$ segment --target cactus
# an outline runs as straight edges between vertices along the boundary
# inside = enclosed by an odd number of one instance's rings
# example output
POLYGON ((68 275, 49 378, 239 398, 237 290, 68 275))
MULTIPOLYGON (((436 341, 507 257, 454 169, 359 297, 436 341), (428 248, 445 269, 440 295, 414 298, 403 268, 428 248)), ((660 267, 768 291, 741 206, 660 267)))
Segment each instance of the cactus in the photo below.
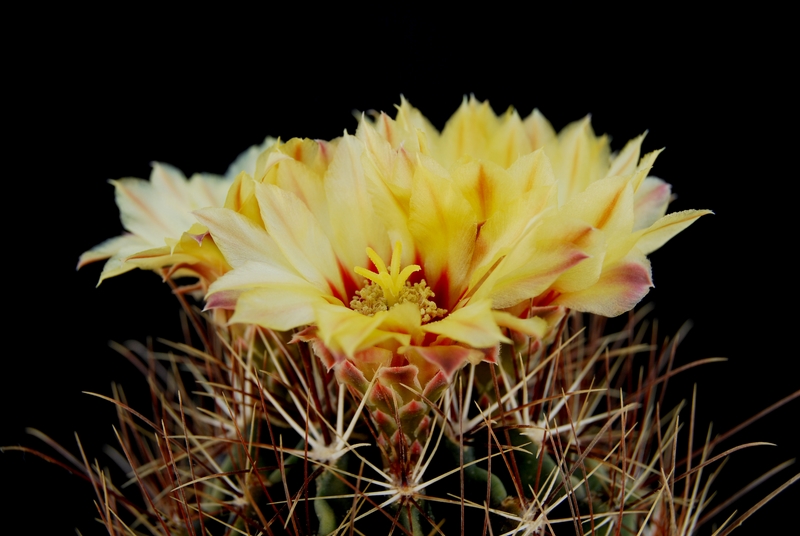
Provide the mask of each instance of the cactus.
POLYGON ((159 372, 149 383, 155 405, 152 413, 166 417, 160 424, 127 405, 119 387, 108 400, 120 408, 118 436, 131 478, 139 484, 139 499, 109 481, 105 473, 87 464, 82 470, 98 488, 101 515, 110 534, 146 533, 151 534, 490 534, 621 534, 647 527, 647 534, 692 534, 703 514, 713 480, 705 468, 691 472, 711 459, 714 442, 709 437, 700 453, 692 453, 680 436, 682 406, 662 413, 656 403, 680 336, 662 344, 644 343, 643 314, 631 315, 621 332, 603 335, 598 317, 570 313, 563 316, 551 341, 523 341, 503 348, 496 363, 482 362, 458 371, 437 398, 420 393, 399 397, 407 378, 378 376, 361 385, 330 372, 312 355, 311 342, 259 328, 237 333, 224 329, 208 315, 187 311, 205 324, 211 352, 200 351, 187 344, 172 344, 164 352, 153 352, 136 343, 118 349, 159 372), (631 391, 616 387, 628 383, 642 359, 653 365, 631 391), (374 396, 377 385, 394 393, 390 396, 374 396), (180 371, 192 374, 191 383, 180 371))
POLYGON ((147 412, 129 406, 119 386, 107 400, 119 408, 120 462, 139 488, 139 498, 112 482, 101 468, 70 458, 97 491, 99 516, 110 534, 198 535, 501 534, 690 535, 703 524, 715 474, 707 474, 719 458, 710 431, 702 449, 693 451, 695 402, 666 411, 659 405, 682 333, 659 344, 659 333, 644 320, 648 309, 632 310, 652 285, 648 255, 708 211, 666 213, 670 186, 648 174, 658 153, 640 156, 641 135, 611 158, 607 137, 597 138, 586 120, 566 127, 558 137, 540 113, 521 121, 515 112, 496 117, 485 102, 466 100, 440 135, 404 100, 396 118, 361 119, 356 135, 330 141, 270 140, 222 177, 199 176, 187 181, 177 170, 157 164, 150 182, 128 179, 115 182, 118 203, 131 233, 103 243, 81 256, 81 265, 107 257, 101 280, 135 268, 155 270, 173 287, 195 334, 156 352, 136 343, 117 348, 146 371, 153 407, 147 412), (628 313, 626 324, 605 334, 606 317, 628 313), (193 277, 190 287, 176 287, 175 278, 193 277))

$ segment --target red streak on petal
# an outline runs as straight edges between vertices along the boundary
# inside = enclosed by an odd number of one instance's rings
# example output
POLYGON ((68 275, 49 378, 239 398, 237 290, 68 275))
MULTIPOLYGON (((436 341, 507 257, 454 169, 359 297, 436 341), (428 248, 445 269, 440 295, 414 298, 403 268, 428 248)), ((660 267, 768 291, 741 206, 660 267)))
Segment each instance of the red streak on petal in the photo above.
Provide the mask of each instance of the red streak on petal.
POLYGON ((386 139, 390 146, 394 146, 392 138, 392 129, 388 117, 385 113, 381 113, 381 118, 384 125, 384 132, 386 139))
POLYGON ((342 296, 339 290, 329 280, 328 283, 333 295, 339 299, 345 304, 349 304, 350 300, 360 288, 355 279, 354 272, 348 269, 337 258, 337 263, 339 271, 344 287, 344 296, 342 296))
POLYGON ((533 307, 543 307, 551 304, 554 300, 560 296, 560 293, 552 289, 537 297, 533 301, 533 307))
POLYGON ((637 262, 631 262, 622 265, 611 270, 605 278, 609 283, 622 285, 627 288, 626 294, 640 300, 648 289, 654 287, 650 272, 646 267, 637 262))
POLYGON ((434 301, 438 307, 447 309, 448 311, 452 309, 454 303, 451 303, 450 294, 450 288, 449 275, 445 266, 438 280, 433 285, 430 281, 426 281, 435 294, 434 301))
POLYGON ((327 165, 329 158, 328 143, 323 140, 314 140, 318 145, 318 146, 322 157, 325 161, 327 165))
POLYGON ((644 205, 650 203, 655 204, 654 201, 661 202, 669 197, 671 190, 670 185, 665 183, 660 185, 652 190, 642 197, 637 205, 639 206, 644 205))

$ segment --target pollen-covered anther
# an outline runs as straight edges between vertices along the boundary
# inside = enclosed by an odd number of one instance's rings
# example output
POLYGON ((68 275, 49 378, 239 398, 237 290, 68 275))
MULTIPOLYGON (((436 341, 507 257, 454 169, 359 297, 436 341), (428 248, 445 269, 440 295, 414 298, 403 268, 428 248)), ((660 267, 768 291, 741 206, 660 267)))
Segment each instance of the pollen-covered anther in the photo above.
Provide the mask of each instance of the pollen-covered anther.
POLYGON ((411 301, 419 306, 422 323, 426 323, 446 315, 448 310, 439 308, 430 298, 436 297, 434 293, 427 285, 424 279, 418 283, 410 284, 407 280, 413 273, 421 270, 420 265, 408 265, 401 272, 400 267, 402 251, 401 241, 396 241, 394 246, 389 270, 379 255, 371 248, 366 248, 366 253, 377 269, 376 273, 361 267, 355 267, 354 271, 368 280, 368 284, 355 295, 350 303, 350 308, 367 316, 372 316, 381 311, 385 311, 397 304, 411 301))
POLYGON ((431 298, 435 297, 435 293, 427 285, 424 279, 412 285, 408 282, 401 290, 399 294, 398 303, 402 303, 407 301, 417 304, 420 309, 422 324, 430 322, 435 319, 444 317, 447 313, 447 309, 439 308, 431 298))
MULTIPOLYGON (((435 298, 435 293, 428 287, 424 279, 412 285, 409 281, 400 289, 395 305, 406 302, 410 302, 419 306, 422 324, 444 317, 447 313, 447 309, 439 308, 431 298, 435 298)), ((381 311, 385 311, 389 309, 382 287, 377 284, 370 282, 362 289, 358 291, 349 304, 351 309, 367 316, 372 316, 381 311)))
POLYGON ((386 301, 382 288, 378 285, 370 282, 363 288, 356 292, 350 303, 350 308, 355 311, 367 316, 374 316, 377 312, 389 310, 386 301))

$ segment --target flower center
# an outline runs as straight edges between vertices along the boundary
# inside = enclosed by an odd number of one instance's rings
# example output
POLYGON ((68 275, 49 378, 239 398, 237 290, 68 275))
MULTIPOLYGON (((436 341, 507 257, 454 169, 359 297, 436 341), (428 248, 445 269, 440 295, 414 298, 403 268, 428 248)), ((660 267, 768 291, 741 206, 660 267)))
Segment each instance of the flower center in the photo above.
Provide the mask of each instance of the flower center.
POLYGON ((367 254, 379 271, 376 273, 361 267, 355 267, 353 271, 369 280, 366 286, 357 292, 350 303, 351 309, 367 316, 372 316, 378 312, 387 310, 398 303, 411 302, 419 305, 422 323, 426 323, 446 315, 448 310, 438 308, 435 302, 430 299, 436 296, 423 280, 413 285, 407 281, 411 274, 422 269, 417 265, 409 265, 400 271, 400 261, 402 250, 401 242, 395 242, 389 270, 378 254, 368 246, 366 250, 367 254))

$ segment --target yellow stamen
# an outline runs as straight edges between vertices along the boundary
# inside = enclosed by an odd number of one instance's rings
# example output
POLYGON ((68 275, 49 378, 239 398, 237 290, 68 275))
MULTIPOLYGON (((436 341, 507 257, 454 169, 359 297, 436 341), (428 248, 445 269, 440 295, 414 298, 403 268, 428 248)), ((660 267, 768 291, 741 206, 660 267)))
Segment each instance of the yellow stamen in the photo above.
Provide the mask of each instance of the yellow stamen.
POLYGON ((361 267, 355 267, 354 271, 358 274, 379 285, 383 291, 388 307, 393 306, 397 301, 401 290, 412 273, 419 271, 421 267, 417 265, 408 265, 400 272, 400 265, 402 250, 401 242, 397 241, 394 246, 390 265, 392 269, 388 270, 385 263, 375 251, 369 247, 366 248, 366 253, 378 270, 378 274, 361 267))

